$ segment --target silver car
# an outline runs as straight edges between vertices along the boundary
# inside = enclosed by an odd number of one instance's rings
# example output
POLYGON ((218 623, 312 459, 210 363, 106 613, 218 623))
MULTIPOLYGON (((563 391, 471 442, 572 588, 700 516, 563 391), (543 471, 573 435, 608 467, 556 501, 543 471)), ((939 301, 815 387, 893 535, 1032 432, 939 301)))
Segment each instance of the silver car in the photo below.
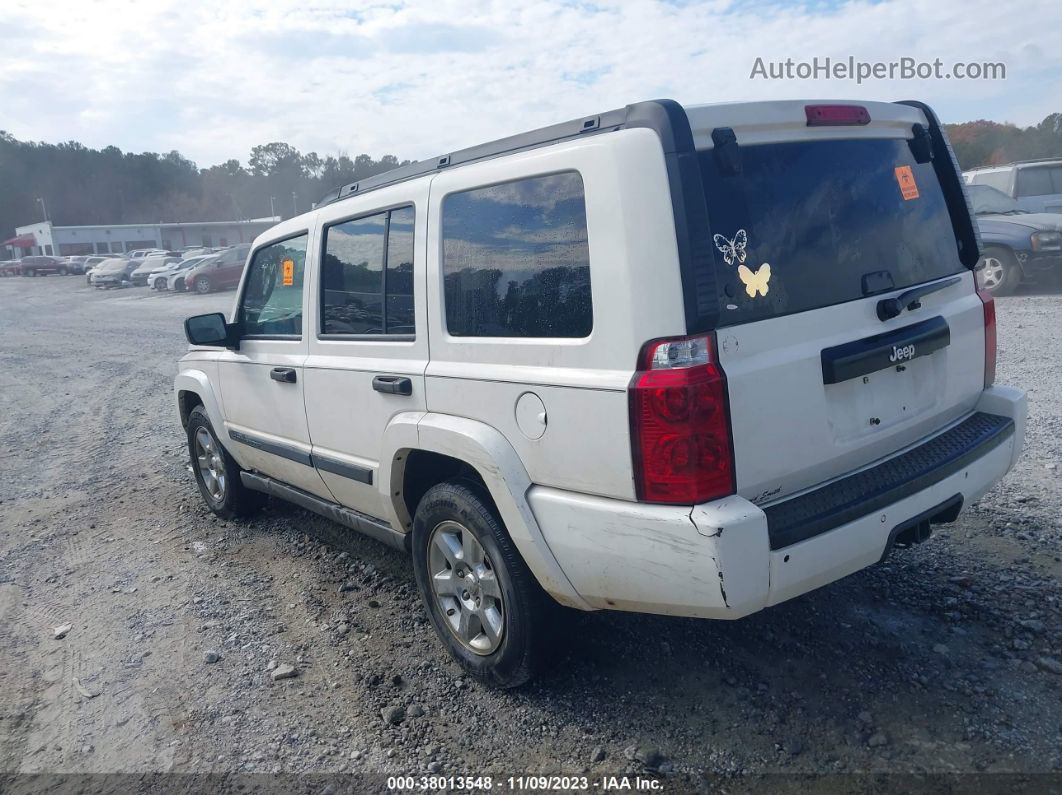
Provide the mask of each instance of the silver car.
POLYGON ((1053 158, 1017 162, 1006 165, 978 168, 964 173, 965 182, 971 185, 987 185, 1001 191, 1015 200, 1021 209, 1033 213, 1062 213, 1062 159, 1053 158))

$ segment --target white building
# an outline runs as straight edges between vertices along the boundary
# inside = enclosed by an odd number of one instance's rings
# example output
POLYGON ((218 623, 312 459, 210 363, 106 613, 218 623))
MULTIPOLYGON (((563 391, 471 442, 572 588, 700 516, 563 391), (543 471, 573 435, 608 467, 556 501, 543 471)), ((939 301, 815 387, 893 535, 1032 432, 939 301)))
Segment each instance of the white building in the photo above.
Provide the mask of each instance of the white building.
POLYGON ((159 248, 177 250, 194 246, 220 247, 250 242, 260 233, 281 220, 278 216, 240 221, 74 226, 54 226, 48 221, 17 227, 15 237, 4 242, 5 253, 0 255, 0 259, 17 259, 27 255, 40 254, 64 256, 109 254, 144 248, 159 248))

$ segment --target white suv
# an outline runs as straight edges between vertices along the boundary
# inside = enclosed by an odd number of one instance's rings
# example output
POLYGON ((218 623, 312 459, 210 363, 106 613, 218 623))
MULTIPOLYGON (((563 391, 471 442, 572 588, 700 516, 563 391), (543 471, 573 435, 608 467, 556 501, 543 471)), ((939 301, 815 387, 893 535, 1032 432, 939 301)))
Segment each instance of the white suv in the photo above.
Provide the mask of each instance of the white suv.
POLYGON ((418 586, 438 635, 469 673, 504 687, 526 682, 549 644, 552 606, 622 610, 734 620, 879 562, 892 548, 925 540, 933 523, 951 521, 1011 469, 1022 448, 1026 401, 1021 391, 995 385, 995 305, 974 284, 979 245, 953 155, 933 111, 918 103, 807 104, 794 101, 685 107, 654 100, 410 165, 336 191, 313 211, 277 225, 254 241, 230 319, 216 313, 185 321, 192 348, 181 361, 175 392, 200 490, 211 510, 225 517, 247 515, 268 493, 412 553, 418 586))

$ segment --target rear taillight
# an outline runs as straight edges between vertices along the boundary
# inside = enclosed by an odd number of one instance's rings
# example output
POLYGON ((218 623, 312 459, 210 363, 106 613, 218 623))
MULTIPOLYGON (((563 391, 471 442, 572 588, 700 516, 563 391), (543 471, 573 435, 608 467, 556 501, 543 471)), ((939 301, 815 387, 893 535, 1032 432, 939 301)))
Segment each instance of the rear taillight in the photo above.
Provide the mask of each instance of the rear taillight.
POLYGON ((995 379, 997 356, 997 341, 996 314, 993 296, 987 290, 979 289, 978 294, 983 304, 985 349, 984 382, 985 387, 992 385, 995 379))
POLYGON ((869 124, 871 120, 868 110, 864 106, 848 105, 805 105, 807 126, 840 126, 863 125, 869 124))
POLYGON ((630 389, 630 422, 637 496, 640 501, 677 504, 696 504, 734 493, 734 472, 726 380, 719 364, 713 334, 694 337, 650 342, 645 347, 630 389))

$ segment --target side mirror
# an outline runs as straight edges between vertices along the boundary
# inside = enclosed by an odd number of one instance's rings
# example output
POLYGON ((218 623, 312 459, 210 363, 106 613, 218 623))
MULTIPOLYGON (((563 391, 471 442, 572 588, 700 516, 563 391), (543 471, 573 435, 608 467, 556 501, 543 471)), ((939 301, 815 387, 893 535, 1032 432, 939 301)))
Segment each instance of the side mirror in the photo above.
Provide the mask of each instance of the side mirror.
POLYGON ((186 336, 190 344, 204 346, 229 347, 233 329, 226 323, 225 316, 221 313, 212 313, 187 318, 184 323, 186 336))

